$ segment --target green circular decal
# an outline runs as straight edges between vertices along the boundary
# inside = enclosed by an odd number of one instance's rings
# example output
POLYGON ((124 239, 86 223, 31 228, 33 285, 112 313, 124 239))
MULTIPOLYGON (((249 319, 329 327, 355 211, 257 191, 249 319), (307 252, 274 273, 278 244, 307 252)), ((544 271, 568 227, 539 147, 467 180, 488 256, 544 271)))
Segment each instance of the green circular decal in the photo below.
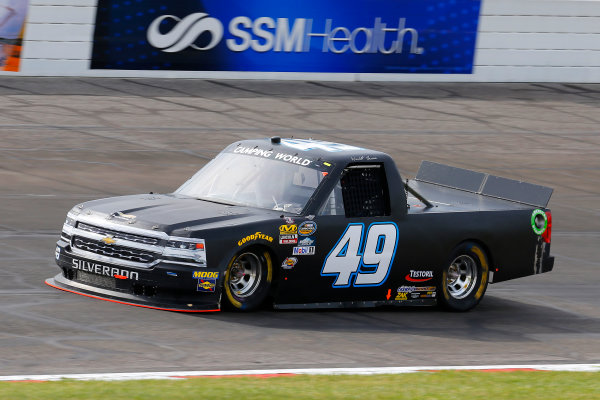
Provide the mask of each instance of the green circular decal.
POLYGON ((533 211, 531 218, 531 225, 533 230, 535 234, 540 235, 546 230, 548 222, 547 217, 544 211, 540 209, 537 209, 533 211))

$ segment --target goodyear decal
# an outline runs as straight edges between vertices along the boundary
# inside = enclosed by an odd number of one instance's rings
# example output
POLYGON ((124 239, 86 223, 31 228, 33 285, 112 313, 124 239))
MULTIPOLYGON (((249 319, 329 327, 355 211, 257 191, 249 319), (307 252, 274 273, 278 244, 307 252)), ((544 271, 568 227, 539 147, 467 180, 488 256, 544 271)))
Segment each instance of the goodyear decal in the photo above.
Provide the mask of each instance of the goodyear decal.
POLYGON ((238 241, 238 246, 241 246, 246 243, 249 242, 257 240, 264 240, 269 242, 273 242, 273 237, 267 235, 262 233, 263 232, 254 232, 256 233, 247 236, 243 238, 238 241))

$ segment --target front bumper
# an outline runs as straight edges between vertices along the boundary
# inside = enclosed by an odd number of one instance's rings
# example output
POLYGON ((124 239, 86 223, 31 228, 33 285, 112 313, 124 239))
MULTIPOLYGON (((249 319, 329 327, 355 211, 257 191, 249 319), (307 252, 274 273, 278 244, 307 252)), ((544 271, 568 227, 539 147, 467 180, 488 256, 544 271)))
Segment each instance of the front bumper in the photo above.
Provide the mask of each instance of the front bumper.
POLYGON ((94 298, 130 305, 156 309, 184 312, 204 312, 220 310, 220 286, 219 273, 204 267, 195 268, 190 266, 166 262, 161 262, 150 268, 137 268, 118 265, 86 258, 73 254, 67 242, 61 240, 57 243, 56 254, 56 262, 63 272, 45 281, 48 285, 62 290, 94 298))

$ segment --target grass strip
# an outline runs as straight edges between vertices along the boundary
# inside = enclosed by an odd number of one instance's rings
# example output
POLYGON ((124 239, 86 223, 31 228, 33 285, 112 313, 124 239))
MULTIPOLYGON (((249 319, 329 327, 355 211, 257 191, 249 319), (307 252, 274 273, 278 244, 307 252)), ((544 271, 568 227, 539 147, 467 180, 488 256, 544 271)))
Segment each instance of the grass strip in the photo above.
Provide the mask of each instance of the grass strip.
POLYGON ((287 376, 268 378, 244 377, 196 378, 181 380, 148 380, 107 382, 66 380, 55 382, 0 382, 0 400, 90 399, 97 400, 211 399, 283 399, 287 400, 304 399, 406 399, 425 398, 429 400, 500 399, 545 399, 600 399, 600 372, 561 372, 539 371, 498 372, 456 371, 443 371, 393 375, 343 375, 337 376, 309 375, 287 376))

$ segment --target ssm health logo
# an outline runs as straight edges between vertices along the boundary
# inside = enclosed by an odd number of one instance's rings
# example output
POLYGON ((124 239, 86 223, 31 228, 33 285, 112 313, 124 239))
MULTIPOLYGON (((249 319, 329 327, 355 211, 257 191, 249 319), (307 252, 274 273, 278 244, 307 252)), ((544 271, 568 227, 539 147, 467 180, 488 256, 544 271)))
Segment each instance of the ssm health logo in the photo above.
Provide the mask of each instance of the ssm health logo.
MULTIPOLYGON (((406 18, 399 18, 392 23, 386 22, 380 17, 374 18, 372 25, 355 27, 337 26, 330 17, 321 22, 306 18, 295 19, 263 17, 252 19, 246 16, 236 16, 229 21, 227 31, 230 36, 225 42, 228 49, 233 52, 243 52, 251 49, 256 52, 291 52, 300 53, 309 52, 314 48, 320 48, 321 52, 340 54, 350 52, 356 54, 372 53, 388 54, 408 52, 412 54, 422 54, 424 49, 418 45, 419 33, 416 29, 406 26, 406 18)), ((147 40, 150 45, 164 52, 175 53, 190 48, 202 51, 213 49, 222 41, 225 33, 224 24, 218 19, 200 12, 188 15, 182 19, 174 15, 163 15, 155 19, 147 29, 147 40), (198 45, 200 41, 204 44, 198 45)))

